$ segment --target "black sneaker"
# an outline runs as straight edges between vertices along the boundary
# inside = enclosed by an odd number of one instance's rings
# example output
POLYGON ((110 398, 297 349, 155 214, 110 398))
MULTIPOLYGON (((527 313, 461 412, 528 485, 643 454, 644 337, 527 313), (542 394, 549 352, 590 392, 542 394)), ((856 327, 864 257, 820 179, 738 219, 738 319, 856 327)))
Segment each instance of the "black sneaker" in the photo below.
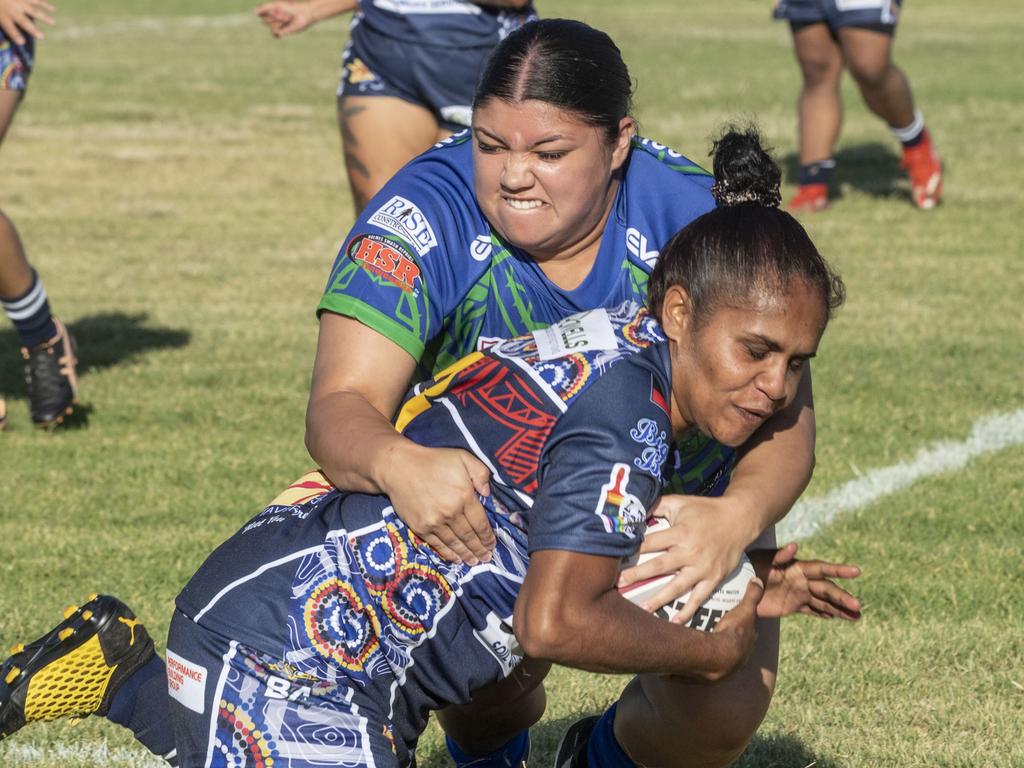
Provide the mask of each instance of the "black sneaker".
POLYGON ((65 620, 49 632, 28 645, 17 645, 11 649, 11 656, 0 665, 0 740, 12 734, 28 723, 65 717, 80 718, 93 714, 104 715, 108 712, 113 694, 122 683, 155 655, 154 646, 146 630, 127 606, 115 597, 91 595, 89 601, 80 608, 72 606, 65 611, 65 620))
POLYGON ((556 751, 555 768, 587 768, 586 756, 589 737, 600 717, 593 715, 581 719, 573 723, 564 733, 556 751))
POLYGON ((73 405, 77 403, 76 346, 73 338, 59 319, 54 316, 53 320, 57 329, 56 335, 49 340, 31 348, 22 348, 22 355, 25 360, 25 372, 30 404, 31 418, 36 425, 43 427, 51 427, 61 423, 72 411, 73 405))

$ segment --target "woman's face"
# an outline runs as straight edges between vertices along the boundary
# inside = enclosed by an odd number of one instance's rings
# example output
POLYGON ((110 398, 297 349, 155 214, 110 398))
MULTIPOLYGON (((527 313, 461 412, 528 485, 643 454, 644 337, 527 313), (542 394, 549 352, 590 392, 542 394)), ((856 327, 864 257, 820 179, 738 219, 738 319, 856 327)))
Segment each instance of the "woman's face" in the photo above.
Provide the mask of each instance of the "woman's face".
POLYGON ((678 286, 668 290, 662 314, 666 333, 672 341, 673 395, 673 423, 677 430, 694 427, 723 444, 734 447, 743 444, 765 420, 783 408, 793 399, 808 360, 814 356, 826 324, 826 315, 821 296, 801 280, 794 280, 782 295, 756 295, 742 307, 721 306, 695 327, 686 292, 678 286))
POLYGON ((599 236, 618 185, 612 177, 627 158, 634 124, 628 117, 622 121, 619 139, 610 145, 603 130, 583 122, 571 113, 542 101, 528 100, 512 104, 493 97, 473 111, 475 195, 488 221, 509 242, 539 260, 569 256, 599 236))

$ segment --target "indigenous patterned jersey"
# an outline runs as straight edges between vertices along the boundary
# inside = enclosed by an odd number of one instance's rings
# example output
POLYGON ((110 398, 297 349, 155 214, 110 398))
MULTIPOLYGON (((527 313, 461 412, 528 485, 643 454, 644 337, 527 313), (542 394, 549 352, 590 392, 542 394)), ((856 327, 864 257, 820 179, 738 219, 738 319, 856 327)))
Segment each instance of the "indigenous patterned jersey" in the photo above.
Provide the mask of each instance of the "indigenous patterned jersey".
MULTIPOLYGON (((687 158, 657 142, 637 137, 590 275, 574 290, 562 290, 551 282, 528 254, 508 244, 491 228, 474 195, 471 137, 468 131, 455 135, 409 164, 388 183, 359 218, 335 263, 318 309, 351 316, 403 347, 421 364, 420 378, 425 378, 488 344, 543 328, 575 312, 600 307, 614 307, 626 300, 644 302, 648 277, 662 247, 677 230, 713 207, 710 174, 687 158)), ((671 487, 675 492, 720 493, 734 452, 697 435, 684 446, 671 487)))
POLYGON ((425 721, 425 710, 467 700, 474 689, 507 676, 521 659, 511 627, 513 608, 532 551, 556 549, 620 558, 634 553, 642 540, 647 510, 660 494, 669 453, 671 377, 667 347, 658 325, 641 306, 629 302, 618 308, 574 315, 547 329, 501 343, 482 353, 473 353, 410 393, 396 422, 406 435, 423 445, 467 449, 490 467, 492 496, 482 500, 498 540, 492 561, 472 567, 448 563, 419 541, 398 518, 385 497, 349 494, 330 488, 319 473, 310 473, 211 555, 177 600, 180 611, 206 629, 283 660, 297 675, 358 690, 360 708, 396 725, 396 743, 413 743, 425 721))
POLYGON ((513 30, 536 17, 531 4, 520 11, 481 6, 466 0, 361 0, 358 13, 353 22, 364 24, 378 33, 395 39, 423 45, 454 48, 493 47, 513 30))

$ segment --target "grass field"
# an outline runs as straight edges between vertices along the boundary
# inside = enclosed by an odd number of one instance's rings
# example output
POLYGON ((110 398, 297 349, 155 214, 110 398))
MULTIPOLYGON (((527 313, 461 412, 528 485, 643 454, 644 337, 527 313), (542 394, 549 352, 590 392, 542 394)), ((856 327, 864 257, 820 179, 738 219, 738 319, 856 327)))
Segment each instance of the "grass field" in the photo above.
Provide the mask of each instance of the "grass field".
MULTIPOLYGON (((310 464, 302 443, 304 408, 316 331, 313 307, 352 214, 335 129, 333 96, 345 25, 336 20, 292 40, 271 41, 240 1, 63 0, 56 26, 41 46, 30 92, 0 152, 0 205, 18 227, 55 307, 79 338, 83 416, 53 435, 31 429, 15 335, 0 323, 0 395, 7 397, 10 427, 0 438, 0 640, 5 646, 37 635, 55 622, 64 605, 92 591, 112 591, 135 607, 158 638, 165 634, 174 595, 208 552, 310 464)), ((846 83, 846 124, 838 153, 841 196, 830 212, 806 220, 812 236, 846 278, 850 299, 829 332, 814 367, 819 429, 818 468, 808 496, 816 498, 883 467, 902 466, 938 441, 964 441, 976 420, 995 414, 999 424, 1024 410, 1024 274, 1021 249, 1024 81, 1009 75, 1022 65, 1018 0, 908 2, 896 49, 947 163, 946 202, 927 215, 911 209, 894 142, 846 83)), ((847 513, 805 542, 805 554, 859 562, 865 618, 857 627, 794 619, 785 624, 779 687, 766 723, 738 765, 747 767, 1024 766, 1024 448, 1018 428, 1005 449, 980 456, 964 468, 931 476, 847 513)), ((768 2, 539 0, 544 15, 575 15, 607 30, 619 42, 639 86, 636 102, 644 133, 699 159, 723 119, 756 116, 788 168, 792 169, 798 76, 785 27, 768 21, 768 2)), ((107 721, 34 726, 0 744, 0 766, 157 765, 107 721)), ((551 707, 535 734, 535 765, 545 765, 565 723, 608 705, 625 680, 559 670, 549 686, 551 707)), ((420 759, 424 768, 447 765, 436 729, 429 730, 420 759)))

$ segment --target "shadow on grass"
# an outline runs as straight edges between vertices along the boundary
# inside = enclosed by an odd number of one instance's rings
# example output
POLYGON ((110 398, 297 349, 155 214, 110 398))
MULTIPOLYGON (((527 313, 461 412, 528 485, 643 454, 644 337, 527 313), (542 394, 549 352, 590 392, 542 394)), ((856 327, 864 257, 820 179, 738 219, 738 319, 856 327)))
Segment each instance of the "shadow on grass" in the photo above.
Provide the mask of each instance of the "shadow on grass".
MULTIPOLYGON (((810 751, 799 739, 789 735, 756 735, 742 756, 729 765, 733 768, 813 768, 844 768, 845 763, 810 751)), ((581 714, 555 720, 545 720, 530 729, 532 745, 530 760, 530 765, 548 766, 554 764, 555 753, 562 736, 566 729, 583 715, 581 714)), ((450 768, 452 762, 444 746, 432 744, 417 751, 417 761, 420 768, 450 768)))
MULTIPOLYGON (((910 201, 910 194, 904 171, 899 167, 900 157, 892 146, 876 142, 842 148, 835 155, 836 167, 832 177, 833 199, 839 199, 842 187, 849 187, 874 198, 896 198, 910 201)), ((790 152, 780 160, 787 183, 797 185, 798 155, 790 152)))
MULTIPOLYGON (((90 373, 130 361, 151 350, 179 348, 189 344, 191 336, 189 331, 177 329, 145 327, 147 314, 106 313, 84 317, 67 326, 77 341, 78 373, 80 377, 90 373)), ((23 364, 20 352, 20 342, 14 330, 9 327, 0 332, 0 396, 15 400, 26 398, 23 364)), ((72 427, 82 426, 87 422, 91 407, 81 403, 64 425, 72 427)))

